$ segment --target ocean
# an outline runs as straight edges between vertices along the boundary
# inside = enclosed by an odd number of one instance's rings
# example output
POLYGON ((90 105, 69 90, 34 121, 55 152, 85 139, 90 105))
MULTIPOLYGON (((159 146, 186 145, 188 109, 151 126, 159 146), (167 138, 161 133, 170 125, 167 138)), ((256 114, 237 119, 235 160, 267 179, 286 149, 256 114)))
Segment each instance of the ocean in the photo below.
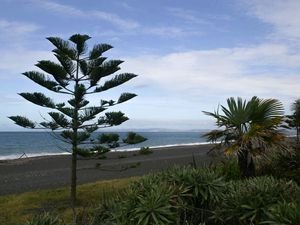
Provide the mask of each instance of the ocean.
MULTIPOLYGON (((0 132, 0 160, 9 159, 13 159, 20 158, 25 153, 27 157, 41 156, 46 155, 50 155, 69 154, 70 146, 56 138, 51 132, 0 132)), ((137 133, 147 138, 148 140, 142 143, 134 145, 129 145, 125 147, 121 147, 113 150, 114 151, 122 151, 137 150, 143 147, 161 147, 176 146, 185 145, 206 144, 205 138, 201 137, 205 132, 139 132, 137 133)), ((126 136, 127 132, 118 132, 121 138, 126 136)), ((101 134, 99 131, 95 135, 101 134)))

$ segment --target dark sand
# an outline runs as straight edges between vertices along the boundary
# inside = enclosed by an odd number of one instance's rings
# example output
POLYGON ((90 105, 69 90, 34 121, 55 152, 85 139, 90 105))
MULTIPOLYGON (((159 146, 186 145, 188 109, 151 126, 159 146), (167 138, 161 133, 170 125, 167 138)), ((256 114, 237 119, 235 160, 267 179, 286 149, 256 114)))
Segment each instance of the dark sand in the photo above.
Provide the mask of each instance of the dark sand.
MULTIPOLYGON (((153 153, 149 155, 144 155, 132 156, 137 152, 114 152, 108 153, 106 159, 78 159, 77 183, 81 184, 103 180, 115 179, 142 175, 153 172, 157 172, 171 167, 177 165, 185 165, 193 163, 193 154, 197 165, 209 164, 212 159, 206 154, 212 147, 212 145, 195 145, 193 146, 181 146, 153 149, 153 153), (123 169, 131 165, 140 164, 137 168, 123 169), (125 158, 119 158, 120 155, 128 157, 125 158), (100 163, 100 168, 95 167, 100 163)), ((0 195, 12 194, 45 189, 64 187, 70 185, 70 170, 71 164, 70 155, 60 155, 56 156, 47 156, 12 160, 0 161, 0 195)))

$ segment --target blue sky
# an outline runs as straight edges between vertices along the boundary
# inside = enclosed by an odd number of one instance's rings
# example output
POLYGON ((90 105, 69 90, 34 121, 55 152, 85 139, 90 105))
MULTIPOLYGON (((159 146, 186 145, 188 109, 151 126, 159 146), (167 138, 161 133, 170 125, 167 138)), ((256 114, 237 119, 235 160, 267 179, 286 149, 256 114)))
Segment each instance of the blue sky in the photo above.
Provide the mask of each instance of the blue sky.
MULTIPOLYGON (((131 119, 117 129, 147 129, 151 128, 188 130, 212 128, 214 122, 203 114, 202 110, 213 111, 230 96, 249 98, 256 95, 262 98, 277 98, 283 102, 288 114, 291 103, 300 96, 300 0, 255 0, 251 1, 241 0, 154 0, 150 1, 138 0, 103 0, 99 1, 59 0, 1 0, 0 17, 0 58, 0 102, 1 106, 0 117, 0 131, 21 130, 6 117, 17 114, 26 115, 35 121, 41 121, 47 110, 31 104, 16 94, 21 92, 45 91, 21 75, 22 72, 35 69, 34 65, 39 59, 54 59, 51 54, 52 46, 44 37, 56 36, 66 39, 74 33, 89 34, 92 38, 89 42, 90 46, 96 43, 109 43, 115 47, 106 54, 111 59, 121 59, 125 61, 122 65, 122 72, 135 72, 139 77, 103 95, 92 96, 91 101, 98 105, 100 99, 117 98, 120 93, 126 91, 138 93, 138 97, 111 110, 123 110, 131 119)), ((62 100, 59 96, 46 92, 52 98, 62 100)))

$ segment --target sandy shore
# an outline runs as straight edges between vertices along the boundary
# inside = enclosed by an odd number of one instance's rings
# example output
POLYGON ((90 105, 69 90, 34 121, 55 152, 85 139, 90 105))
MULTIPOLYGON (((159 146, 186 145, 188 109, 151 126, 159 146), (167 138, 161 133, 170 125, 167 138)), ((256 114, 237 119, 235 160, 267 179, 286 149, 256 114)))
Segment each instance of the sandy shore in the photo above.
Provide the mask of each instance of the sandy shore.
MULTIPOLYGON (((212 145, 196 145, 192 146, 181 146, 153 149, 153 153, 149 155, 133 155, 137 152, 125 152, 120 153, 114 152, 108 153, 106 159, 81 159, 78 161, 77 184, 82 184, 96 181, 122 178, 141 175, 162 170, 177 165, 186 165, 192 163, 194 154, 197 165, 208 164, 213 160, 207 156, 207 152, 212 148, 212 145), (137 168, 123 169, 132 166, 139 165, 137 168), (125 158, 120 158, 121 155, 125 158)), ((71 164, 70 155, 61 155, 57 156, 47 156, 14 160, 0 161, 0 195, 12 194, 44 189, 63 187, 70 185, 70 170, 71 164)))

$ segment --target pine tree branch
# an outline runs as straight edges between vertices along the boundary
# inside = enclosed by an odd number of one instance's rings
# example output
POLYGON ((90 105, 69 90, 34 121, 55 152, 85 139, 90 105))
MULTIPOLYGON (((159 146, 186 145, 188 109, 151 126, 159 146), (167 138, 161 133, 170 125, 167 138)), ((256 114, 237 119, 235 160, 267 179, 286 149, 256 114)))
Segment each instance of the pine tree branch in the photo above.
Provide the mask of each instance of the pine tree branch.
MULTIPOLYGON (((61 137, 60 134, 56 136, 53 136, 60 141, 68 144, 72 144, 72 141, 68 141, 67 139, 61 137)), ((69 151, 67 152, 71 153, 73 152, 69 151)), ((53 134, 56 132, 52 131, 53 134)))
POLYGON ((91 94, 99 92, 102 92, 118 86, 136 77, 137 77, 137 75, 130 73, 125 73, 117 75, 115 77, 110 80, 106 81, 102 86, 98 87, 96 87, 94 91, 85 93, 87 94, 91 94))

